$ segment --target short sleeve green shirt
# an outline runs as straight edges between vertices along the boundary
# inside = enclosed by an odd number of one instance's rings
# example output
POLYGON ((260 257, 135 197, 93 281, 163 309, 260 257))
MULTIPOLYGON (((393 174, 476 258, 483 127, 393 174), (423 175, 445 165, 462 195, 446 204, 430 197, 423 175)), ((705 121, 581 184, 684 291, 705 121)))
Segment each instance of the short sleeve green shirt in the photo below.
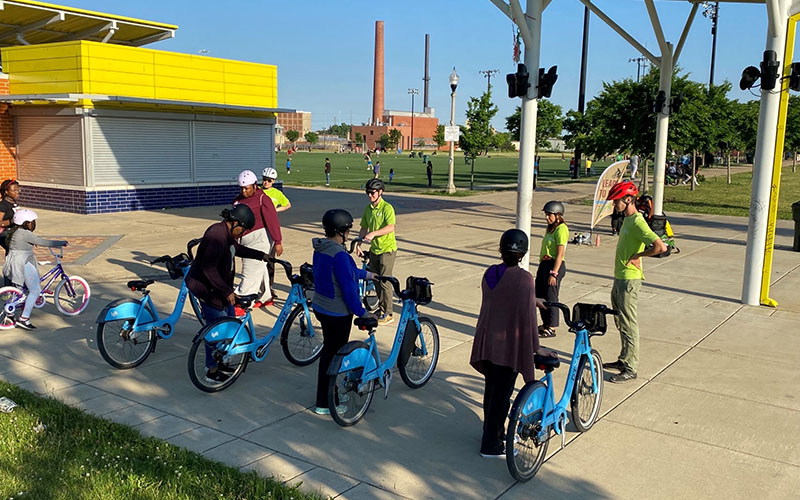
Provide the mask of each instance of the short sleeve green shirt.
POLYGON ((273 187, 267 189, 263 189, 264 193, 272 200, 273 204, 276 208, 281 206, 285 206, 289 204, 288 198, 278 189, 273 187))
MULTIPOLYGON (((368 232, 372 232, 390 225, 396 224, 396 220, 394 208, 382 198, 376 207, 369 203, 365 209, 361 221, 361 227, 366 228, 368 232)), ((370 252, 376 255, 398 250, 394 231, 391 233, 373 238, 370 248, 370 252)))
POLYGON ((642 270, 631 264, 626 264, 633 255, 642 251, 649 245, 659 238, 650 228, 647 224, 642 214, 637 212, 633 215, 625 217, 620 232, 616 249, 614 278, 626 280, 644 279, 643 268, 642 263, 642 270))
POLYGON ((562 223, 557 226, 553 232, 546 232, 542 241, 539 258, 540 262, 547 256, 555 260, 557 254, 558 246, 566 246, 568 241, 569 231, 566 224, 562 223))

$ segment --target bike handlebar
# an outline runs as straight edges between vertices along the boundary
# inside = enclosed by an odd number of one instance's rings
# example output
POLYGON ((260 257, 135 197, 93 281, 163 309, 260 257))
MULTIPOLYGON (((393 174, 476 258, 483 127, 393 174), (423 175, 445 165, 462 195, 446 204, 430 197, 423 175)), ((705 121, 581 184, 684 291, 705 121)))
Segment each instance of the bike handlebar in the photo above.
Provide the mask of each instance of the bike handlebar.
POLYGON ((402 293, 401 293, 399 281, 395 277, 391 276, 383 276, 375 275, 373 279, 383 282, 387 282, 391 283, 398 298, 402 298, 402 293))
POLYGON ((199 243, 203 240, 200 238, 196 238, 191 240, 187 243, 187 252, 191 261, 195 260, 194 259, 194 256, 192 250, 195 246, 199 245, 199 243))
POLYGON ((151 266, 160 263, 165 263, 172 258, 168 255, 164 255, 150 262, 151 266))
MULTIPOLYGON (((356 245, 360 244, 361 243, 369 243, 371 242, 362 238, 356 238, 351 241, 350 247, 348 253, 352 254, 355 250, 356 245)), ((366 252, 362 252, 362 257, 361 255, 362 260, 366 260, 369 252, 368 251, 366 252)))
POLYGON ((287 262, 287 261, 275 258, 269 257, 269 261, 274 263, 279 264, 283 267, 286 274, 287 278, 291 283, 292 280, 292 267, 291 263, 287 262))
POLYGON ((63 248, 64 247, 60 246, 59 247, 48 247, 49 250, 51 254, 52 255, 58 259, 63 258, 63 248), (54 250, 54 248, 55 248, 59 249, 58 250, 57 254, 54 250))
MULTIPOLYGON (((567 326, 574 329, 578 329, 578 323, 581 323, 581 321, 577 322, 572 322, 570 316, 570 312, 569 308, 565 304, 556 302, 547 302, 543 302, 546 307, 555 307, 561 310, 563 314, 565 322, 567 326)), ((602 314, 619 315, 620 313, 619 311, 611 309, 604 305, 598 303, 597 307, 602 314)))

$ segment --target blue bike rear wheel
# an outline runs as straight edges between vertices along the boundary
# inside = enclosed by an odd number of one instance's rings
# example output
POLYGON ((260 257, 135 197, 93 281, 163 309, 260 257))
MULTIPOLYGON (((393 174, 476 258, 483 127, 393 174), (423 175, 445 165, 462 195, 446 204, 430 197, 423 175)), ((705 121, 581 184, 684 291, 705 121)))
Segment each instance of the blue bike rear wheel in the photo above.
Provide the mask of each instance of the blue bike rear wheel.
MULTIPOLYGON (((330 413, 335 422, 342 426, 351 426, 357 423, 367 411, 373 398, 375 385, 375 378, 364 383, 363 378, 364 366, 355 366, 351 369, 329 376, 328 399, 330 413)), ((364 349, 368 351, 369 347, 365 342, 351 341, 342 348, 339 352, 345 351, 350 352, 356 349, 364 349)))
POLYGON ((543 463, 546 456, 550 435, 550 427, 543 427, 544 405, 547 389, 544 383, 536 381, 527 383, 519 392, 512 406, 507 427, 506 438, 506 461, 510 473, 517 481, 528 481, 536 474, 543 463))
POLYGON ((205 392, 217 392, 225 389, 230 386, 236 381, 243 371, 249 358, 249 353, 241 353, 227 356, 227 352, 231 347, 234 339, 229 337, 216 342, 205 342, 205 334, 211 329, 219 328, 222 323, 234 322, 237 329, 241 321, 233 318, 225 317, 209 324, 202 329, 195 338, 191 347, 188 360, 188 368, 190 379, 197 388, 205 392))
POLYGON ((132 332, 135 317, 116 319, 102 322, 97 325, 97 339, 98 349, 105 361, 117 369, 130 369, 141 365, 151 353, 156 335, 153 330, 138 332, 132 332))

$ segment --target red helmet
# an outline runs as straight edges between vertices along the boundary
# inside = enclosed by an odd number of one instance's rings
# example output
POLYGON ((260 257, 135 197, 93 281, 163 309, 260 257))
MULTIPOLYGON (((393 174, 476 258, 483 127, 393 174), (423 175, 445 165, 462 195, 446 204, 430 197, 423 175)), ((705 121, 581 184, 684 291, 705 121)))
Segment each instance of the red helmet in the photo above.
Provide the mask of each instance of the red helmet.
POLYGON ((607 197, 607 200, 615 200, 620 199, 628 195, 634 196, 638 195, 638 189, 634 183, 628 180, 616 184, 611 188, 607 197))

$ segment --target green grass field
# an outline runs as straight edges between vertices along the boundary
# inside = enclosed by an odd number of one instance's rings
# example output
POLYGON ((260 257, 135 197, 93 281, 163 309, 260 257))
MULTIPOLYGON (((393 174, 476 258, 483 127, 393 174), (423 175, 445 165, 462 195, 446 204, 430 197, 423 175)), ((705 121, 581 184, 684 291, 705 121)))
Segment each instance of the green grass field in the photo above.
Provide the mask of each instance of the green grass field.
POLYGON ((131 428, 89 415, 55 400, 37 396, 0 381, 0 395, 8 397, 20 405, 10 413, 0 413, 0 499, 150 499, 155 500, 198 499, 298 499, 313 498, 270 479, 260 477, 254 472, 242 473, 238 469, 210 461, 197 454, 154 438, 145 438, 131 428))
MULTIPOLYGON (((681 212, 744 216, 748 216, 750 203, 752 180, 752 172, 732 175, 732 184, 727 184, 725 176, 710 178, 700 184, 695 191, 691 191, 689 186, 666 186, 664 196, 664 212, 681 212)), ((800 172, 792 173, 790 168, 783 168, 778 207, 778 218, 788 220, 792 218, 791 204, 800 200, 800 172)))
MULTIPOLYGON (((372 174, 368 171, 362 154, 338 154, 319 152, 299 152, 292 155, 291 175, 286 174, 286 152, 277 153, 276 162, 279 179, 286 185, 325 185, 325 179, 323 167, 327 156, 332 162, 331 188, 361 189, 372 174)), ((445 189, 447 182, 448 152, 437 152, 431 159, 434 169, 432 189, 428 190, 425 164, 422 158, 409 158, 407 154, 401 155, 387 153, 372 156, 373 162, 381 161, 380 178, 388 183, 389 169, 394 169, 394 177, 388 190, 395 191, 440 192, 445 189)), ((517 182, 518 153, 499 153, 477 158, 474 167, 474 189, 504 189, 517 182)), ((562 180, 568 181, 569 159, 562 161, 559 155, 542 157, 540 167, 540 181, 562 180)), ((458 189, 469 189, 471 164, 465 164, 463 153, 457 153, 454 158, 454 180, 458 189)), ((593 163, 595 178, 611 161, 593 163)))

